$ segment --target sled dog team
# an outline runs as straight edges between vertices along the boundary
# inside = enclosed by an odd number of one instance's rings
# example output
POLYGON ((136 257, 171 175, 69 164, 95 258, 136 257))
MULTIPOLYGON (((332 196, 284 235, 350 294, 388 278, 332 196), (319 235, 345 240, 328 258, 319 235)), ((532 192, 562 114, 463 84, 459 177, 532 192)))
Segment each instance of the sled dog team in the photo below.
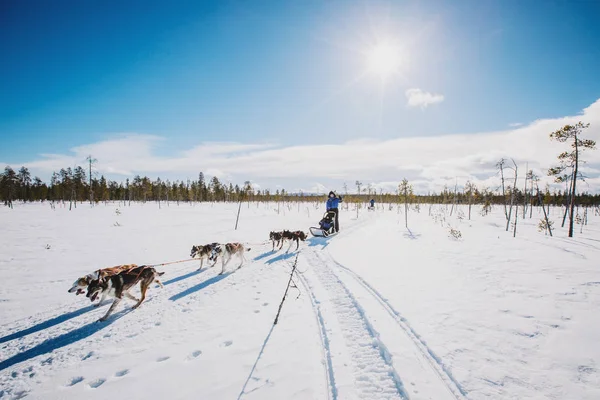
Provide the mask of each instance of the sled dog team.
MULTIPOLYGON (((124 297, 128 298, 136 302, 132 309, 138 308, 145 299, 148 287, 154 282, 163 287, 159 279, 165 272, 156 272, 154 267, 145 265, 127 264, 98 270, 76 280, 68 291, 77 295, 85 293, 92 303, 100 296, 100 301, 93 306, 98 307, 107 296, 115 299, 107 312, 99 321, 104 321, 108 318, 124 297), (141 298, 139 300, 128 292, 140 283, 141 298)), ((242 261, 237 268, 241 268, 246 260, 244 253, 252 249, 240 243, 230 243, 222 244, 216 243, 192 246, 190 257, 201 261, 198 270, 201 270, 205 259, 212 262, 211 268, 217 263, 217 259, 221 257, 222 269, 219 275, 223 274, 227 265, 235 255, 242 261)), ((305 242, 306 234, 300 230, 292 232, 285 230, 281 232, 270 232, 270 239, 273 243, 273 251, 275 247, 275 243, 280 244, 280 250, 286 240, 290 242, 290 248, 295 241, 298 249, 300 240, 305 242)))
MULTIPOLYGON (((68 291, 69 293, 84 294, 93 302, 100 296, 100 302, 94 305, 99 306, 108 295, 115 299, 107 312, 99 321, 105 321, 120 302, 124 296, 137 302, 132 309, 138 308, 145 299, 148 287, 154 282, 163 287, 159 279, 165 272, 158 272, 151 266, 145 265, 127 264, 98 270, 76 280, 68 291), (139 300, 128 291, 140 283, 141 298, 139 300)), ((226 266, 236 254, 241 259, 240 268, 246 260, 244 253, 251 250, 240 243, 230 243, 222 244, 216 243, 192 246, 190 257, 200 260, 200 266, 198 270, 202 269, 204 260, 212 261, 212 268, 216 263, 219 256, 222 261, 222 269, 219 275, 223 274, 226 266)), ((332 233, 339 231, 338 212, 339 204, 343 198, 332 191, 327 195, 326 210, 326 215, 332 218, 324 218, 320 223, 320 228, 310 228, 314 236, 327 236, 332 233), (322 234, 315 234, 318 230, 322 234), (328 223, 326 228, 324 222, 328 223)), ((274 252, 276 243, 279 251, 286 240, 290 242, 287 253, 295 242, 298 251, 300 241, 306 241, 307 235, 302 231, 294 231, 284 230, 279 232, 271 231, 269 237, 274 252)), ((372 207, 375 200, 371 200, 372 207)))

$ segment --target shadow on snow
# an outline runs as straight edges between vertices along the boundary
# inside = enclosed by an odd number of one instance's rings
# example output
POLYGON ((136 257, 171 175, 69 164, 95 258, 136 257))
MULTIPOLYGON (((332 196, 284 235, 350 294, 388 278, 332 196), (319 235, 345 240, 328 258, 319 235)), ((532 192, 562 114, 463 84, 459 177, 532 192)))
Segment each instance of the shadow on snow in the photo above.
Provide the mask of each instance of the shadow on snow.
POLYGON ((48 353, 86 338, 107 327, 118 319, 131 311, 131 309, 126 309, 114 314, 105 322, 99 322, 95 321, 69 332, 45 341, 30 349, 15 355, 0 363, 0 371, 10 367, 18 363, 26 361, 40 355, 48 353))
POLYGON ((321 246, 322 249, 328 246, 331 238, 331 236, 327 237, 312 237, 308 239, 306 241, 310 247, 319 246, 321 246))
POLYGON ((414 240, 419 238, 422 235, 420 234, 415 234, 408 228, 406 228, 407 232, 406 232, 402 235, 407 238, 412 239, 414 240))
POLYGON ((295 257, 296 253, 297 252, 291 252, 289 253, 284 253, 272 258, 265 262, 265 263, 270 265, 276 262, 289 259, 295 257))
POLYGON ((273 255, 277 253, 276 249, 271 251, 268 251, 253 258, 253 261, 258 261, 263 259, 271 255, 273 255))
POLYGON ((201 270, 196 270, 191 272, 171 279, 162 283, 164 284, 162 285, 166 286, 170 284, 178 282, 197 275, 200 274, 208 269, 208 268, 205 267, 201 270))
POLYGON ((234 273, 234 271, 230 271, 221 275, 217 275, 204 281, 200 282, 200 283, 185 290, 170 297, 169 300, 176 301, 184 297, 201 290, 224 279, 230 275, 234 273))
POLYGON ((26 329, 8 335, 0 338, 0 343, 2 343, 23 337, 30 334, 46 329, 64 322, 95 309, 96 308, 91 305, 56 317, 40 323, 26 329))

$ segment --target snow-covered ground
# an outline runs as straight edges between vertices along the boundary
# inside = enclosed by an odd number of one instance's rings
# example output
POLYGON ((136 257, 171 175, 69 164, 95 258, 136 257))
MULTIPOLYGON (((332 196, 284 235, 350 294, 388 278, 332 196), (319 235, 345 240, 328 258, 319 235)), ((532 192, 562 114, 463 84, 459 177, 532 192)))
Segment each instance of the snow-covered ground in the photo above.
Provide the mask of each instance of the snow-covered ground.
MULTIPOLYGON (((600 399, 600 269, 600 218, 590 213, 588 225, 573 240, 566 237, 566 229, 557 229, 553 238, 536 231, 540 211, 534 210, 532 219, 519 220, 516 239, 506 232, 503 212, 499 207, 483 218, 474 207, 471 221, 457 219, 445 206, 421 206, 421 213, 409 212, 409 229, 404 228, 404 215, 384 206, 373 212, 341 211, 341 234, 327 239, 310 238, 298 252, 273 251, 265 242, 270 230, 306 230, 320 219, 324 207, 311 204, 280 206, 273 204, 243 204, 238 230, 234 230, 237 204, 158 205, 154 203, 125 205, 113 204, 91 207, 83 203, 71 212, 61 206, 52 211, 48 204, 17 205, 14 210, 0 209, 0 398, 65 399, 75 398, 182 399, 542 399, 600 399), (160 266, 164 290, 153 284, 141 308, 131 311, 132 301, 125 299, 107 322, 95 322, 106 312, 109 302, 96 309, 85 297, 66 293, 75 279, 99 268, 129 263, 154 264, 187 259, 192 245, 214 242, 241 241, 251 247, 246 264, 238 270, 235 258, 222 276, 218 267, 197 271, 198 261, 160 266), (297 256, 297 271, 277 325, 272 325, 297 256), (449 237, 448 223, 461 232, 462 240, 449 237)), ((551 216, 559 226, 559 208, 551 216)))

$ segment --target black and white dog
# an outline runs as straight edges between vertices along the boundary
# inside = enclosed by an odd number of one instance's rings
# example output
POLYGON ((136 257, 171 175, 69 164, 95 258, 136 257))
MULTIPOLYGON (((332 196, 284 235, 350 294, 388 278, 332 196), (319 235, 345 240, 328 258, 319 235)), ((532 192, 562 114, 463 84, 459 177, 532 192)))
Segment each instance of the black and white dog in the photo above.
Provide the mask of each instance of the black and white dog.
POLYGON ((99 295, 103 297, 100 302, 107 296, 116 298, 107 312, 99 321, 103 321, 107 319, 121 301, 124 296, 137 302, 132 308, 134 309, 140 306, 146 296, 146 292, 151 283, 155 282, 164 287, 157 277, 163 276, 164 272, 157 272, 153 267, 142 265, 119 273, 108 277, 101 277, 89 283, 87 290, 87 296, 93 303, 99 295), (140 282, 141 299, 137 299, 132 295, 128 291, 140 282))
POLYGON ((272 246, 272 250, 273 252, 276 244, 281 248, 280 243, 282 243, 282 232, 279 232, 271 231, 269 237, 269 238, 272 242, 273 248, 272 246))
POLYGON ((235 254, 241 258, 241 262, 238 269, 243 265, 244 261, 247 261, 244 255, 245 252, 251 250, 251 248, 245 248, 243 244, 239 243, 229 243, 225 244, 217 244, 212 248, 211 255, 208 259, 216 263, 217 257, 222 256, 222 270, 219 275, 224 273, 225 267, 231 260, 235 254))
MULTIPOLYGON (((200 259, 200 266, 198 269, 198 271, 202 269, 204 259, 208 259, 211 257, 213 248, 219 244, 217 243, 211 243, 213 244, 201 245, 194 245, 191 250, 190 257, 192 258, 196 258, 200 259)), ((216 265, 216 257, 212 266, 216 265)))
POLYGON ((101 277, 106 277, 117 274, 123 271, 137 267, 137 264, 126 264, 124 265, 120 265, 108 268, 100 269, 89 274, 85 276, 79 278, 74 282, 72 286, 68 291, 70 293, 76 292, 76 295, 83 294, 91 282, 101 277))
POLYGON ((280 249, 283 245, 284 240, 285 241, 289 241, 291 243, 290 244, 286 253, 290 250, 294 242, 296 242, 297 246, 296 250, 298 250, 299 246, 299 241, 305 241, 307 237, 306 233, 302 231, 293 231, 293 232, 286 230, 285 229, 282 233, 282 241, 280 249))

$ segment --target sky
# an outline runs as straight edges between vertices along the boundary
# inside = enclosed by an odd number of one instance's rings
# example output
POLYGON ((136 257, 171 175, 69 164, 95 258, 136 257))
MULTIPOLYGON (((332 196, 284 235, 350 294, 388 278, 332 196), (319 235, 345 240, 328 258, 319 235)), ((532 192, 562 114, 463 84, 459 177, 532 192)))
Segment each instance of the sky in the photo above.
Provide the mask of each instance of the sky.
MULTIPOLYGON (((0 1, 0 165, 25 166, 46 182, 53 171, 84 164, 88 154, 98 160, 94 171, 121 182, 137 174, 164 179, 194 179, 200 171, 234 183, 250 180, 259 188, 313 191, 353 187, 356 180, 390 191, 405 177, 421 192, 471 181, 494 189, 497 183, 495 164, 500 157, 513 158, 522 172, 529 167, 542 176, 565 146, 549 142, 548 134, 568 122, 591 122, 586 136, 600 141, 600 3, 596 1, 533 1, 288 1, 93 1, 0 1)), ((581 190, 600 191, 600 151, 589 151, 584 169, 588 180, 581 190)))

